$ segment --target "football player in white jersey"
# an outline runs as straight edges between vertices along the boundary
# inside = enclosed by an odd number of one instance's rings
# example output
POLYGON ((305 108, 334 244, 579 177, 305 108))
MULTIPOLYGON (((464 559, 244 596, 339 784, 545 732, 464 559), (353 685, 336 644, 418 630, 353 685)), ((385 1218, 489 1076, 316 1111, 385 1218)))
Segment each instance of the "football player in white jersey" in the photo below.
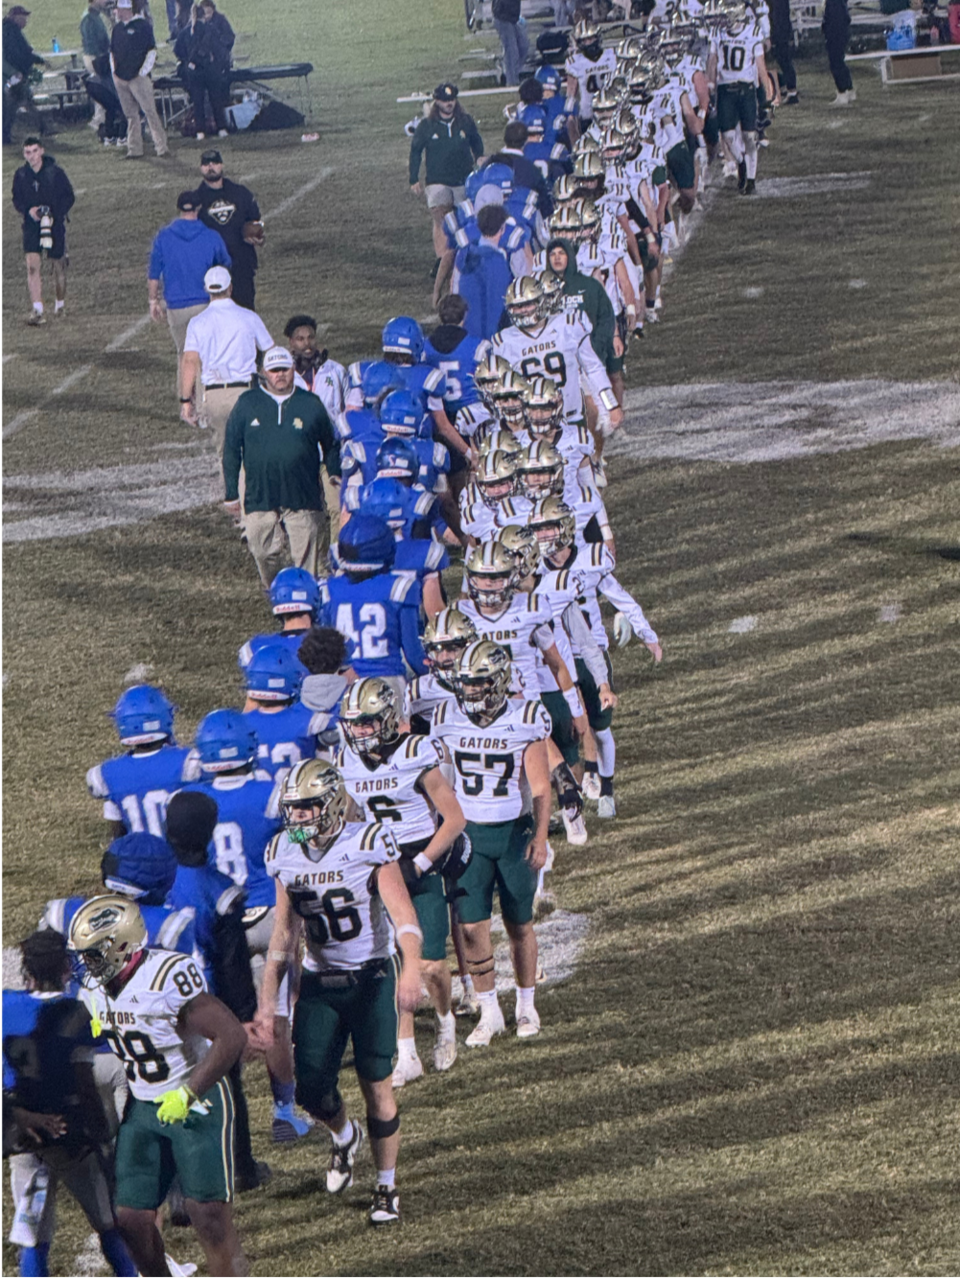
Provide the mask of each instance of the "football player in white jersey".
MULTIPOLYGON (((437 1071, 450 1070, 457 1056, 455 1022, 451 1007, 451 974, 446 959, 449 919, 444 877, 434 866, 451 851, 466 822, 452 788, 440 771, 444 758, 441 746, 428 735, 412 734, 408 723, 403 722, 396 692, 384 679, 370 678, 353 683, 341 706, 340 723, 345 743, 336 761, 348 793, 365 820, 381 822, 395 834, 402 857, 401 866, 422 932, 422 976, 439 1024, 432 1058, 437 1071)), ((400 1087, 423 1075, 423 1066, 416 1051, 413 1012, 401 1012, 397 1064, 393 1074, 393 1087, 400 1087)))
POLYGON ((423 643, 428 674, 416 677, 408 686, 408 707, 411 718, 424 720, 424 730, 429 732, 429 722, 437 705, 454 697, 454 673, 460 657, 469 645, 479 638, 473 622, 456 607, 446 607, 425 625, 423 643))
POLYGON ((572 34, 576 52, 566 61, 567 91, 568 96, 579 100, 580 128, 587 129, 593 117, 593 98, 616 73, 616 51, 612 48, 603 49, 599 28, 591 21, 581 20, 574 26, 572 34))
POLYGON ((552 726, 541 701, 510 697, 511 663, 503 647, 484 639, 469 647, 459 660, 456 678, 456 703, 443 702, 434 713, 433 735, 441 739, 455 774, 455 789, 464 812, 473 855, 459 883, 462 893, 457 902, 468 962, 481 1007, 480 1020, 465 1042, 471 1047, 487 1046, 506 1026, 497 998, 490 924, 495 886, 498 893, 502 917, 508 934, 517 988, 516 1031, 520 1039, 537 1035, 541 1026, 534 1002, 538 950, 532 919, 538 871, 546 864, 551 795, 546 741, 552 726))
MULTIPOLYGON (((572 511, 555 497, 548 497, 537 506, 529 524, 540 541, 544 570, 569 572, 568 582, 576 591, 580 607, 586 611, 594 637, 605 655, 609 650, 609 639, 603 624, 599 595, 603 596, 618 609, 614 625, 614 635, 620 645, 625 645, 636 631, 651 652, 657 664, 662 660, 662 649, 656 633, 649 625, 640 606, 613 576, 613 562, 603 545, 587 545, 577 540, 572 511)), ((600 788, 598 815, 607 819, 617 816, 613 789, 616 749, 611 727, 613 705, 605 703, 588 666, 578 663, 577 668, 590 723, 597 741, 600 788)))
POLYGON ((602 540, 609 550, 612 557, 616 558, 615 540, 603 499, 594 484, 567 470, 560 452, 552 445, 541 439, 521 454, 518 465, 521 490, 531 508, 537 500, 551 493, 562 497, 574 512, 578 533, 588 541, 602 540))
POLYGON ((545 375, 555 381, 563 393, 565 417, 572 422, 582 421, 584 413, 580 378, 586 383, 583 389, 591 394, 608 414, 611 428, 619 427, 623 417, 604 365, 594 350, 587 330, 579 316, 565 312, 546 316, 543 309, 543 290, 533 277, 522 277, 512 283, 506 295, 505 306, 512 320, 511 326, 498 332, 492 340, 494 352, 506 359, 528 379, 545 375))
POLYGON ((738 165, 738 187, 744 195, 755 194, 757 165, 757 89, 762 83, 770 101, 774 98, 773 86, 766 69, 762 36, 753 22, 748 22, 746 6, 739 0, 731 0, 726 6, 726 25, 715 33, 708 58, 707 73, 709 88, 717 90, 717 110, 720 130, 738 165))
POLYGON ((510 523, 526 523, 532 505, 526 499, 518 495, 518 459, 522 450, 518 447, 514 449, 489 452, 482 458, 473 483, 467 485, 461 494, 461 528, 475 545, 493 535, 496 531, 510 523))
POLYGON ((243 1026, 225 1005, 208 992, 204 978, 192 957, 146 946, 146 928, 136 903, 113 893, 90 899, 78 910, 71 924, 68 944, 88 974, 81 995, 90 1011, 93 1038, 103 1038, 124 1064, 131 1094, 117 1137, 115 1160, 117 1221, 141 1274, 169 1274, 156 1214, 176 1175, 212 1274, 238 1275, 250 1272, 232 1219, 234 1119, 233 1095, 227 1075, 249 1041, 243 1026))
POLYGON ((422 933, 399 866, 401 853, 393 835, 384 826, 347 822, 348 796, 340 772, 326 761, 305 759, 288 774, 281 798, 285 829, 270 845, 266 859, 267 873, 276 880, 276 912, 256 1021, 263 1042, 272 1040, 273 1012, 281 979, 297 961, 301 928, 306 933, 303 971, 294 1021, 295 1061, 298 1103, 330 1129, 334 1146, 325 1184, 329 1193, 340 1194, 353 1185, 353 1164, 365 1138, 361 1125, 349 1118, 337 1085, 346 1040, 352 1039, 356 1072, 367 1109, 367 1124, 378 1178, 369 1217, 374 1226, 400 1223, 400 1206, 395 1181, 400 1122, 391 1082, 399 1010, 414 1011, 420 999, 422 933), (397 943, 404 963, 399 971, 397 943))

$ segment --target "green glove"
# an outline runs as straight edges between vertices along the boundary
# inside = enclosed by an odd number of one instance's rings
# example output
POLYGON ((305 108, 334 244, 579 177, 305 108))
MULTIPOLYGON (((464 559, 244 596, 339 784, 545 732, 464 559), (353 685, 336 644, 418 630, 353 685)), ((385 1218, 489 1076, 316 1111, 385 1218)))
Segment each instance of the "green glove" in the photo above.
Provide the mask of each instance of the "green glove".
POLYGON ((185 1121, 188 1117, 191 1105, 195 1103, 197 1098, 185 1085, 162 1094, 158 1104, 157 1118, 161 1124, 170 1124, 185 1121))

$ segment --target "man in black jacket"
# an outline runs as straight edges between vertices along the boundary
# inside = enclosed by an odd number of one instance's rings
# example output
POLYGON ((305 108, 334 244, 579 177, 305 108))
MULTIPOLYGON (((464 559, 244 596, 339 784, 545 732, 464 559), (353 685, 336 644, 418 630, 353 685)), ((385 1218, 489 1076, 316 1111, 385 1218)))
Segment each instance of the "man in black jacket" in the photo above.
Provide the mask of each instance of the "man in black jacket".
POLYGON ((149 22, 134 9, 135 0, 117 0, 116 11, 117 22, 111 35, 111 68, 116 89, 127 123, 127 144, 126 159, 143 158, 143 143, 140 116, 141 108, 146 116, 157 157, 169 154, 167 136, 157 112, 151 75, 157 54, 153 30, 149 22))
POLYGON ((180 64, 179 73, 190 94, 198 140, 205 139, 206 111, 205 98, 209 97, 211 112, 219 136, 224 137, 228 135, 226 111, 230 95, 230 72, 235 36, 228 20, 216 10, 214 0, 205 0, 197 8, 195 21, 178 34, 174 50, 180 64))
POLYGON ((3 101, 2 124, 2 138, 4 146, 12 142, 12 129, 15 117, 21 106, 32 109, 37 118, 39 131, 44 131, 42 118, 33 104, 28 78, 36 65, 46 66, 44 59, 35 53, 23 33, 30 14, 22 5, 14 5, 2 20, 3 101))
POLYGON ((255 310, 255 276, 258 265, 256 249, 264 244, 264 229, 256 197, 249 189, 224 177, 223 159, 219 150, 211 149, 201 154, 200 165, 203 180, 197 191, 201 206, 200 219, 205 225, 218 232, 224 241, 231 258, 232 296, 237 305, 255 310))
POLYGON ((13 204, 23 221, 23 240, 32 313, 25 323, 35 328, 46 323, 42 298, 41 253, 45 250, 52 263, 56 297, 54 314, 61 319, 64 315, 67 259, 65 241, 65 221, 75 201, 74 192, 65 172, 56 164, 52 156, 46 156, 40 138, 28 137, 24 143, 23 151, 25 162, 14 174, 12 192, 13 204))

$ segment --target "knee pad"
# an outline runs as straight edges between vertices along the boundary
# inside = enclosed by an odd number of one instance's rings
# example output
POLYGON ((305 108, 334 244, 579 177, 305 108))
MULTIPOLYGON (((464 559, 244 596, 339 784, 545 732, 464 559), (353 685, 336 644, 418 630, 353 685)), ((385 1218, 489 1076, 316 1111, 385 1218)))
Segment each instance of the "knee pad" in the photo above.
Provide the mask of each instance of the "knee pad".
POLYGON ((307 1105, 303 1106, 314 1116, 325 1122, 332 1122, 340 1112, 343 1103, 341 1095, 336 1087, 330 1092, 323 1094, 315 1106, 307 1105))
POLYGON ((484 976, 494 971, 495 967, 495 962, 492 954, 485 958, 477 960, 467 960, 467 965, 470 970, 470 975, 474 978, 484 976))
POLYGON ((367 1113, 368 1132, 371 1138, 378 1139, 386 1139, 395 1134, 400 1129, 400 1117, 398 1112, 391 1120, 382 1120, 367 1113))

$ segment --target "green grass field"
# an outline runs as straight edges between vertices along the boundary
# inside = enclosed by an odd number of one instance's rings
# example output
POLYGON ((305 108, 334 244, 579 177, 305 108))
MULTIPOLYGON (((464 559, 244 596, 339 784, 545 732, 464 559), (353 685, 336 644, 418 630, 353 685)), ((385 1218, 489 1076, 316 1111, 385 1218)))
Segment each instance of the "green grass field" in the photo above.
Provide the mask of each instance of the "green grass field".
MULTIPOLYGON (((343 1202, 322 1193, 325 1143, 273 1151, 262 1068, 248 1070, 257 1149, 275 1168, 270 1187, 239 1200, 239 1223, 255 1274, 956 1273, 960 1264, 955 1130, 960 1082, 958 972, 958 535, 956 318, 960 304, 958 93, 951 83, 882 90, 873 71, 857 70, 858 107, 831 113, 832 82, 818 59, 800 61, 802 106, 780 112, 760 163, 761 198, 749 203, 721 188, 666 286, 663 320, 635 349, 628 372, 632 411, 608 490, 623 582, 636 593, 665 644, 661 668, 637 644, 618 654, 618 819, 576 852, 561 843, 554 885, 560 907, 590 924, 574 975, 539 994, 544 1033, 532 1044, 509 1039, 403 1091, 403 1230, 385 1237, 366 1228, 370 1161, 343 1202), (752 423, 773 461, 710 457, 747 420, 752 384, 791 383, 810 409, 752 423), (723 382, 747 408, 724 415, 708 390, 672 446, 670 387, 723 382), (832 399, 836 382, 885 383, 867 408, 832 399), (886 414, 884 396, 920 381, 917 413, 886 414), (885 442, 845 449, 857 426, 890 426, 885 442)), ((104 826, 82 783, 85 770, 115 749, 108 712, 129 669, 145 662, 179 705, 183 740, 209 708, 238 702, 237 646, 267 621, 251 560, 212 501, 109 527, 117 508, 155 510, 164 468, 210 473, 207 442, 177 422, 169 333, 152 326, 105 350, 146 312, 145 257, 179 190, 197 181, 198 145, 174 139, 175 157, 123 165, 84 129, 70 129, 49 144, 81 192, 71 225, 69 320, 35 332, 21 327, 27 311, 17 218, 4 206, 4 424, 22 420, 4 444, 4 944, 32 928, 46 898, 95 888, 104 826), (19 520, 38 520, 48 535, 13 541, 19 520)), ((407 193, 401 93, 433 87, 471 47, 455 3, 318 7, 294 0, 278 15, 251 0, 225 6, 252 61, 313 60, 318 144, 283 134, 231 138, 223 147, 231 177, 248 177, 268 218, 257 299, 274 335, 296 310, 320 314, 332 356, 345 361, 370 355, 388 314, 429 315, 431 250, 425 213, 407 193), (269 212, 315 179, 315 187, 273 219, 269 212)), ((77 1273, 88 1228, 66 1202, 53 1254, 54 1272, 77 1273)), ((76 6, 51 0, 27 30, 37 48, 73 38, 76 6)), ((500 131, 498 99, 483 98, 476 117, 489 141, 500 131)), ((176 1259, 202 1259, 189 1231, 170 1231, 176 1259)), ((18 156, 3 157, 7 188, 18 156)))

